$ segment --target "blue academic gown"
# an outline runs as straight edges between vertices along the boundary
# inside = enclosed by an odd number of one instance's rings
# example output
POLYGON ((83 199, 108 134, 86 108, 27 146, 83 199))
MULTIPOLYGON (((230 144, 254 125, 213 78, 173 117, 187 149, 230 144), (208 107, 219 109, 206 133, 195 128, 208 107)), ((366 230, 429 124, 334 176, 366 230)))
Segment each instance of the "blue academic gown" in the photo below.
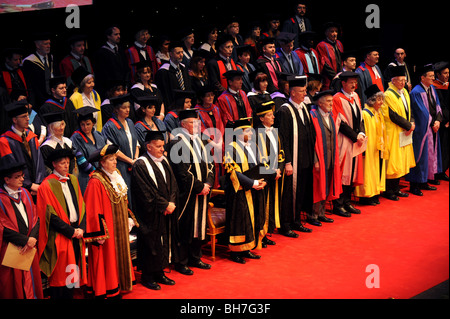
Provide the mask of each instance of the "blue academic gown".
POLYGON ((98 163, 91 164, 87 160, 92 153, 99 149, 103 148, 106 144, 106 138, 100 133, 94 130, 93 130, 92 134, 95 141, 95 145, 81 130, 77 130, 71 137, 72 144, 76 157, 77 164, 79 169, 79 174, 78 179, 81 190, 83 194, 87 186, 89 179, 89 174, 93 171, 98 167, 98 163))
MULTIPOLYGON (((130 145, 123 125, 120 122, 115 115, 104 124, 101 134, 108 140, 119 147, 119 149, 123 154, 132 159, 136 158, 136 147, 138 144, 137 133, 134 124, 130 119, 126 119, 132 138, 132 147, 130 150, 130 145)), ((124 180, 128 187, 128 200, 130 207, 132 202, 131 199, 130 187, 131 179, 131 167, 128 163, 118 160, 117 163, 117 168, 120 172, 124 180)))
MULTIPOLYGON (((427 95, 425 89, 419 84, 410 92, 411 104, 411 108, 415 121, 415 129, 413 133, 413 146, 416 163, 416 165, 405 178, 408 181, 415 183, 424 183, 428 180, 434 180, 434 174, 442 172, 441 148, 440 146, 439 131, 434 136, 430 125, 432 120, 429 110, 427 95)), ((436 113, 442 112, 437 94, 433 85, 431 85, 432 93, 436 102, 436 113)))

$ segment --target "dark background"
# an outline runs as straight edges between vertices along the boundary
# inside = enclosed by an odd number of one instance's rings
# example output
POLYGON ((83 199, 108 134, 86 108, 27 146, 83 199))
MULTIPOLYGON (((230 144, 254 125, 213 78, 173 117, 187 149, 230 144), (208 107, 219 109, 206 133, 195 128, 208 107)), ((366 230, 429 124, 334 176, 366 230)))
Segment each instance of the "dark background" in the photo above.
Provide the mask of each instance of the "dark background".
MULTIPOLYGON (((60 60, 67 54, 69 49, 65 39, 72 33, 88 34, 88 57, 104 43, 104 30, 111 24, 119 24, 121 31, 121 44, 127 46, 134 42, 133 33, 138 26, 148 26, 152 39, 150 44, 157 50, 155 40, 159 34, 168 34, 173 36, 180 27, 189 26, 198 31, 207 24, 215 24, 222 30, 231 17, 236 17, 240 24, 240 33, 244 38, 248 35, 250 22, 259 21, 264 31, 268 14, 279 13, 281 23, 292 16, 296 1, 271 0, 271 3, 241 0, 215 1, 140 1, 130 0, 117 2, 93 0, 93 6, 80 6, 80 29, 66 29, 65 22, 68 14, 64 8, 29 12, 0 14, 0 25, 2 36, 2 47, 19 46, 25 49, 26 56, 34 50, 34 45, 31 39, 32 33, 40 31, 51 31, 54 35, 52 42, 52 52, 56 60, 60 60)), ((358 49, 366 45, 378 45, 382 48, 380 52, 381 59, 379 64, 383 70, 393 57, 393 51, 398 47, 403 47, 407 55, 406 61, 413 67, 449 59, 448 49, 444 50, 448 45, 449 38, 447 18, 448 12, 441 1, 406 2, 379 0, 354 0, 350 1, 307 1, 307 14, 312 22, 314 29, 319 35, 318 41, 323 38, 322 25, 328 21, 338 22, 343 26, 339 38, 343 43, 345 50, 358 49), (367 17, 366 6, 371 3, 377 4, 380 9, 381 28, 377 29, 367 29, 365 22, 367 17)), ((197 33, 195 46, 199 46, 203 40, 197 33)))

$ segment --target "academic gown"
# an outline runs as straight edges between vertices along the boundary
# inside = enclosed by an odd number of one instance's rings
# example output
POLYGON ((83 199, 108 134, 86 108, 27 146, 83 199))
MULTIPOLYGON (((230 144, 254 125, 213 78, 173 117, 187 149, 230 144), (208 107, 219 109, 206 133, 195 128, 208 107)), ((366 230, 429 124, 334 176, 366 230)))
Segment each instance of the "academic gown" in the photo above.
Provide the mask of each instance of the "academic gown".
POLYGON ((55 113, 60 112, 64 112, 63 119, 66 124, 64 132, 64 136, 70 137, 73 133, 78 127, 77 116, 72 112, 75 111, 75 107, 72 101, 68 98, 64 97, 61 102, 53 98, 47 99, 41 107, 39 111, 40 116, 44 117, 45 114, 55 113))
POLYGON ((267 164, 271 173, 264 177, 268 184, 265 190, 266 202, 268 213, 267 219, 268 224, 267 233, 273 233, 275 229, 280 228, 280 215, 282 192, 282 185, 285 175, 284 169, 285 159, 282 143, 277 131, 272 126, 272 131, 273 137, 276 142, 276 146, 273 142, 266 131, 266 128, 261 124, 254 128, 258 135, 257 141, 258 149, 260 153, 259 157, 263 163, 267 164), (280 169, 281 173, 281 177, 276 181, 276 169, 280 169))
POLYGON ((302 122, 299 111, 289 102, 280 107, 275 116, 275 127, 277 128, 283 144, 285 155, 285 163, 291 163, 293 168, 293 174, 284 178, 281 214, 281 227, 284 230, 290 230, 290 225, 295 222, 299 222, 298 215, 302 211, 309 212, 312 210, 313 198, 312 184, 313 178, 312 172, 314 160, 315 131, 312 123, 307 114, 306 108, 304 108, 303 115, 306 122, 302 122))
MULTIPOLYGON (((22 247, 26 245, 29 237, 39 239, 39 220, 35 205, 29 192, 23 188, 19 188, 20 194, 18 199, 13 198, 2 187, 0 190, 0 260, 3 260, 8 244, 11 243, 18 247, 22 247), (28 227, 14 202, 20 203, 21 200, 25 208, 28 227)), ((0 299, 43 299, 43 294, 38 254, 35 254, 30 270, 25 271, 0 265, 0 299)))
POLYGON ((217 106, 219 107, 222 119, 223 124, 226 128, 227 121, 235 121, 241 118, 252 117, 252 110, 249 102, 247 96, 244 91, 240 90, 238 93, 242 101, 241 104, 237 102, 238 98, 228 90, 226 90, 218 97, 217 102, 217 106))
POLYGON ((342 192, 341 172, 339 162, 339 148, 337 147, 338 135, 338 131, 334 121, 332 112, 329 114, 330 126, 325 124, 322 116, 317 108, 314 107, 310 112, 316 135, 315 148, 316 157, 319 163, 319 173, 315 168, 313 171, 313 183, 314 197, 313 202, 316 203, 321 201, 337 199, 342 192), (332 170, 331 180, 328 180, 327 171, 327 163, 330 158, 330 165, 329 169, 332 170), (330 152, 327 146, 327 131, 330 132, 331 142, 330 152))
POLYGON ((40 184, 48 174, 47 174, 43 158, 40 150, 37 136, 30 130, 26 130, 26 139, 30 145, 31 157, 27 153, 21 137, 19 136, 10 129, 3 134, 0 138, 0 154, 2 157, 6 157, 13 162, 22 162, 26 163, 26 167, 23 171, 25 178, 23 183, 23 187, 30 190, 32 183, 40 184))
POLYGON ((410 170, 410 174, 406 177, 406 180, 414 183, 424 183, 428 180, 435 180, 434 175, 442 172, 442 163, 440 141, 439 136, 439 132, 434 133, 432 129, 435 120, 442 119, 440 103, 433 85, 429 86, 435 101, 435 108, 431 107, 428 102, 427 93, 420 83, 411 92, 411 108, 415 121, 416 126, 413 135, 413 146, 416 163, 416 166, 410 170))
MULTIPOLYGON (((225 67, 226 62, 221 56, 217 55, 216 57, 208 61, 206 65, 208 74, 210 81, 214 88, 216 96, 218 96, 228 88, 227 80, 223 74, 227 72, 226 65, 225 67)), ((230 57, 230 70, 237 70, 237 66, 234 60, 230 57)))
POLYGON ((284 71, 278 59, 274 58, 270 59, 265 56, 260 56, 256 61, 256 63, 263 73, 268 76, 268 81, 267 92, 272 93, 278 90, 278 76, 284 71))
POLYGON ((106 96, 106 91, 108 87, 108 81, 113 80, 113 81, 120 80, 129 80, 129 73, 127 65, 127 60, 125 55, 125 51, 119 47, 116 54, 109 46, 106 42, 105 44, 95 52, 94 59, 95 73, 96 87, 100 93, 101 96, 106 96))
POLYGON ((321 74, 322 69, 321 66, 319 59, 319 54, 315 49, 311 48, 308 51, 307 49, 303 47, 299 47, 294 51, 298 56, 300 60, 303 67, 304 74, 311 73, 317 74, 321 74))
POLYGON ((367 137, 367 147, 363 156, 364 183, 355 188, 355 195, 358 197, 363 197, 370 198, 380 194, 386 190, 386 161, 389 157, 387 146, 388 143, 384 118, 381 109, 377 112, 373 107, 369 107, 367 104, 363 110, 363 120, 367 137))
POLYGON ((131 82, 133 83, 135 82, 136 68, 137 67, 132 65, 145 60, 149 61, 150 66, 152 74, 152 78, 155 78, 156 73, 159 67, 154 50, 151 46, 147 45, 141 50, 136 44, 134 44, 127 49, 126 49, 125 53, 127 60, 128 67, 130 70, 130 74, 131 82))
MULTIPOLYGON (((147 276, 151 277, 154 273, 160 273, 173 262, 178 262, 178 245, 179 237, 177 223, 179 206, 178 197, 179 190, 175 176, 166 158, 161 162, 164 168, 165 178, 156 164, 146 152, 137 160, 133 167, 132 174, 132 191, 135 196, 133 197, 136 217, 139 223, 137 254, 139 267, 142 271, 143 277, 147 276), (177 207, 172 214, 163 215, 170 201, 173 202, 177 207), (146 166, 149 165, 150 169, 146 166)), ((146 280, 151 278, 142 278, 146 280)))
MULTIPOLYGON (((265 194, 264 190, 257 191, 252 188, 255 180, 245 175, 245 172, 257 165, 248 159, 248 153, 244 146, 239 142, 233 142, 225 147, 224 163, 224 167, 226 171, 225 187, 226 207, 226 234, 228 241, 228 246, 231 252, 243 252, 257 248, 261 248, 261 241, 266 234, 267 228, 267 223, 265 226, 266 207, 265 194)), ((259 156, 256 145, 253 143, 252 147, 255 157, 259 156)))
POLYGON ((94 172, 89 182, 84 195, 86 206, 86 228, 85 241, 88 246, 89 262, 88 285, 87 283, 88 291, 97 296, 101 296, 112 297, 118 294, 121 290, 130 291, 135 280, 134 272, 132 266, 129 238, 128 221, 129 214, 127 200, 126 196, 121 196, 116 193, 107 175, 100 169, 94 172), (98 240, 106 240, 102 245, 98 244, 98 240))
POLYGON ((218 188, 220 185, 219 181, 221 176, 224 176, 223 167, 221 163, 222 161, 224 149, 224 140, 225 128, 222 121, 220 111, 218 107, 214 104, 210 105, 212 106, 206 108, 202 106, 198 105, 195 107, 198 111, 199 118, 201 122, 201 133, 207 136, 213 141, 218 144, 222 145, 220 152, 215 152, 215 148, 211 151, 214 157, 215 173, 215 181, 214 188, 218 188))
POLYGON ((37 197, 37 210, 40 222, 38 249, 40 267, 42 272, 47 276, 50 287, 66 287, 68 278, 68 274, 65 269, 70 265, 74 265, 78 266, 79 283, 81 287, 86 284, 86 270, 85 247, 83 239, 72 239, 75 228, 80 228, 86 231, 85 208, 85 203, 78 184, 77 178, 73 175, 69 175, 69 187, 77 214, 78 220, 72 226, 69 217, 69 212, 60 182, 55 174, 51 174, 43 181, 38 190, 37 197))
POLYGON ((195 139, 195 143, 199 147, 197 152, 196 147, 192 146, 190 137, 184 133, 180 133, 169 144, 169 160, 178 184, 183 186, 179 191, 179 201, 180 205, 178 222, 180 231, 181 240, 191 244, 193 239, 204 240, 206 237, 206 217, 209 199, 209 195, 198 195, 203 189, 204 183, 208 183, 211 187, 214 185, 214 166, 209 157, 202 141, 198 135, 195 139), (197 154, 200 151, 202 155, 197 154))
POLYGON ((76 130, 71 137, 72 145, 76 159, 76 161, 78 168, 78 179, 82 193, 84 194, 86 188, 90 177, 89 175, 98 167, 98 163, 91 164, 87 161, 90 155, 97 150, 103 148, 106 144, 106 138, 100 133, 94 130, 93 129, 92 133, 95 143, 89 138, 80 130, 76 130))
MULTIPOLYGON (((168 141, 168 137, 166 132, 166 126, 163 121, 162 121, 158 118, 155 115, 152 119, 156 126, 153 130, 150 126, 145 120, 144 118, 143 118, 139 120, 135 123, 135 129, 137 134, 137 138, 140 145, 144 145, 145 141, 145 138, 147 131, 157 130, 158 131, 164 131, 165 143, 169 142, 168 141)), ((141 155, 145 151, 143 147, 141 147, 140 150, 141 155)))
MULTIPOLYGON (((127 156, 132 159, 136 158, 136 147, 138 142, 136 129, 132 121, 127 118, 126 121, 129 128, 132 139, 132 145, 130 150, 130 144, 126 134, 125 129, 121 122, 117 118, 115 115, 103 126, 102 135, 109 141, 118 146, 119 146, 119 150, 127 156)), ((131 166, 128 164, 118 159, 117 164, 117 168, 120 172, 128 187, 128 200, 131 205, 131 198, 132 198, 130 190, 131 174, 131 166)))
MULTIPOLYGON (((134 84, 130 90, 130 93, 134 101, 130 109, 130 114, 129 118, 134 122, 138 121, 139 117, 137 113, 140 106, 137 102, 138 98, 147 96, 156 97, 157 101, 156 110, 161 110, 161 106, 163 105, 163 97, 160 91, 155 84, 151 84, 151 89, 145 88, 142 83, 138 82, 138 83, 134 84)), ((156 111, 159 113, 155 113, 155 116, 159 116, 160 111, 156 111)))
MULTIPOLYGON (((99 112, 94 112, 93 115, 96 120, 95 127, 98 132, 101 132, 103 127, 103 123, 101 110, 101 106, 102 102, 99 93, 95 90, 94 90, 90 93, 90 97, 94 104, 89 106, 96 108, 99 112)), ((70 98, 76 110, 83 107, 87 105, 86 104, 83 100, 83 94, 78 91, 78 87, 77 89, 76 87, 73 93, 70 98)), ((78 122, 77 124, 76 128, 77 126, 78 128, 78 122)), ((74 118, 76 119, 75 115, 74 118)))
MULTIPOLYGON (((160 69, 156 72, 155 81, 157 86, 161 92, 163 99, 165 107, 166 112, 167 112, 173 109, 173 104, 175 100, 174 90, 181 90, 181 88, 177 78, 177 71, 170 63, 166 63, 160 67, 160 69)), ((187 67, 180 63, 180 67, 183 79, 185 91, 191 91, 192 89, 190 78, 187 67)))
POLYGON ((411 110, 410 97, 406 89, 402 89, 408 107, 406 108, 394 85, 390 81, 389 86, 385 93, 385 100, 381 109, 385 119, 387 137, 388 135, 387 148, 389 153, 389 157, 386 162, 386 179, 397 179, 409 174, 411 168, 416 165, 414 154, 413 143, 402 147, 399 146, 399 137, 400 133, 409 130, 411 127, 411 122, 414 122, 413 114, 411 110))
POLYGON ((361 103, 365 104, 367 98, 364 93, 367 88, 374 84, 376 84, 383 93, 384 91, 384 78, 381 70, 378 65, 373 66, 377 71, 379 76, 378 78, 372 68, 364 63, 360 63, 362 64, 354 71, 360 74, 361 83, 361 96, 360 94, 361 103))
POLYGON ((357 137, 360 132, 364 133, 364 127, 360 100, 356 92, 351 99, 347 98, 342 92, 338 92, 333 97, 333 118, 339 129, 338 139, 339 153, 339 159, 341 167, 342 181, 343 185, 354 186, 361 185, 363 182, 363 173, 362 154, 353 157, 353 144, 357 142, 357 137), (354 106, 356 102, 356 115, 350 103, 354 106))
POLYGON ((321 41, 316 47, 316 50, 319 54, 319 61, 324 77, 323 90, 329 89, 331 81, 335 76, 339 72, 342 70, 342 61, 341 56, 344 51, 342 43, 338 40, 334 43, 328 40, 321 41))
POLYGON ((440 124, 439 134, 441 147, 442 161, 442 172, 446 172, 449 168, 450 163, 449 134, 450 129, 444 126, 449 122, 449 115, 450 101, 449 86, 448 82, 444 84, 436 79, 433 84, 435 87, 438 98, 439 99, 442 113, 442 121, 440 124))

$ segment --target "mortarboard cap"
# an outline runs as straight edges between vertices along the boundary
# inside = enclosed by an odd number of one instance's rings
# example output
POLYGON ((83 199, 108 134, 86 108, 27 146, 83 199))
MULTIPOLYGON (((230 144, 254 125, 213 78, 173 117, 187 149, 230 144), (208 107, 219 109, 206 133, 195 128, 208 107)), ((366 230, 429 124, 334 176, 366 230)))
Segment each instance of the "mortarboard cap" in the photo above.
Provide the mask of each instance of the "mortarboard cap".
POLYGON ((316 102, 322 97, 331 95, 332 97, 335 93, 335 91, 331 90, 325 90, 323 91, 317 92, 312 98, 314 102, 316 102))
POLYGON ((276 39, 279 43, 283 43, 286 44, 291 42, 294 41, 295 37, 295 34, 287 32, 280 32, 276 39))
POLYGON ((78 87, 79 87, 86 76, 90 75, 90 73, 82 66, 81 66, 74 70, 74 71, 71 76, 72 82, 78 87))
POLYGON ((82 41, 86 41, 87 37, 86 35, 80 34, 76 34, 71 36, 67 39, 67 43, 70 45, 74 44, 74 43, 82 41))
POLYGON ((58 76, 49 79, 49 87, 54 89, 55 88, 59 85, 62 84, 66 84, 66 78, 63 76, 58 76))
POLYGON ((435 72, 440 72, 445 69, 448 68, 449 68, 449 62, 443 61, 435 63, 433 67, 435 72))
POLYGON ((236 77, 245 75, 244 74, 244 72, 237 70, 230 70, 222 74, 227 80, 231 80, 236 77))
POLYGON ((119 107, 124 103, 126 102, 130 102, 131 101, 131 97, 129 93, 115 97, 111 98, 110 99, 111 106, 112 104, 114 108, 119 107))
POLYGON ((420 76, 422 76, 429 72, 433 72, 434 71, 433 64, 427 64, 423 66, 418 68, 417 74, 420 76))
POLYGON ((406 76, 406 69, 404 65, 399 65, 401 66, 393 66, 389 67, 389 70, 391 77, 392 78, 400 76, 406 76))
POLYGON ((72 149, 67 149, 63 148, 61 149, 55 149, 50 152, 46 160, 48 166, 51 167, 53 162, 57 161, 61 159, 66 158, 72 159, 75 157, 73 153, 72 149))
POLYGON ((35 32, 32 36, 33 41, 43 41, 50 40, 51 38, 51 33, 49 32, 35 32))
POLYGON ((146 60, 143 60, 136 63, 133 63, 132 66, 133 66, 137 69, 135 70, 140 70, 145 68, 147 67, 151 68, 151 66, 150 61, 146 60))
POLYGON ((236 50, 237 56, 241 56, 243 53, 247 52, 251 52, 252 48, 250 45, 242 45, 244 46, 240 46, 236 47, 236 50))
POLYGON ((0 159, 0 178, 2 178, 10 175, 17 172, 22 171, 26 168, 26 164, 23 162, 18 162, 14 160, 12 160, 7 157, 4 157, 0 159))
POLYGON ((173 40, 172 40, 169 45, 169 51, 171 51, 175 48, 181 48, 183 47, 183 43, 181 41, 173 40))
POLYGON ((270 100, 271 101, 268 101, 258 104, 256 111, 256 115, 259 116, 265 116, 263 115, 271 111, 273 112, 275 105, 274 101, 270 100))
POLYGON ((160 140, 165 141, 165 139, 164 135, 165 131, 154 131, 150 130, 146 132, 145 138, 145 142, 149 142, 155 140, 160 140))
POLYGON ((233 37, 230 35, 226 33, 220 33, 216 41, 216 48, 218 48, 218 50, 221 46, 230 41, 233 42, 233 37))
POLYGON ((64 117, 65 113, 63 112, 50 112, 52 113, 47 113, 42 115, 45 122, 48 125, 55 122, 59 122, 64 120, 64 117))
POLYGON ((252 118, 250 117, 246 118, 242 118, 237 120, 232 123, 232 127, 234 130, 241 129, 245 130, 244 129, 252 127, 252 118))
POLYGON ((295 87, 303 87, 307 85, 307 76, 295 75, 288 77, 287 79, 289 83, 289 86, 290 88, 295 87))
POLYGON ((77 109, 72 112, 78 115, 78 122, 84 121, 85 120, 92 119, 94 118, 93 114, 100 111, 98 109, 90 106, 84 106, 82 107, 77 109))
POLYGON ((197 109, 187 109, 179 111, 179 120, 181 121, 188 118, 198 118, 198 116, 197 109))
POLYGON ((339 79, 341 79, 343 81, 347 81, 349 79, 354 78, 358 78, 359 76, 359 74, 355 72, 349 71, 344 71, 339 75, 339 79))
POLYGON ((356 50, 351 50, 347 51, 344 51, 342 54, 342 60, 344 61, 348 59, 349 58, 354 57, 352 58, 357 58, 357 54, 356 50))
POLYGON ((26 106, 26 105, 25 101, 18 101, 5 105, 5 110, 10 118, 13 118, 23 114, 28 114, 28 109, 26 106))
POLYGON ((364 91, 364 93, 368 99, 376 94, 381 91, 377 85, 375 84, 374 84, 370 86, 364 91))
POLYGON ((275 44, 275 38, 271 37, 268 37, 260 39, 259 43, 261 47, 262 47, 268 44, 275 44))

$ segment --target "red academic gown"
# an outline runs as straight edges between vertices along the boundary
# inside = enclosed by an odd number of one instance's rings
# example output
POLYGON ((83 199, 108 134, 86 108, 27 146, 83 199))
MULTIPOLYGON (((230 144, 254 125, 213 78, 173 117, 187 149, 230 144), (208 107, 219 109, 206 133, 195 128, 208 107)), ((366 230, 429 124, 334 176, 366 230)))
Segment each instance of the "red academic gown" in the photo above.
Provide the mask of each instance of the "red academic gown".
MULTIPOLYGON (((0 299, 43 299, 43 294, 39 264, 38 254, 36 253, 29 272, 0 265, 0 299)), ((8 244, 3 238, 5 227, 20 234, 18 220, 11 200, 19 202, 13 198, 4 190, 0 188, 0 260, 3 260, 8 244)), ((24 205, 28 220, 28 230, 25 236, 30 237, 32 232, 36 232, 35 228, 39 221, 35 206, 32 200, 30 193, 25 189, 21 187, 20 199, 24 205)))
MULTIPOLYGON (((135 45, 133 45, 124 52, 127 58, 127 63, 129 68, 131 72, 131 82, 135 84, 136 67, 132 65, 141 61, 141 55, 135 45)), ((152 47, 146 44, 145 49, 151 67, 152 75, 152 79, 155 79, 156 73, 160 66, 158 64, 155 53, 152 47)))
MULTIPOLYGON (((60 287, 67 286, 67 283, 74 284, 74 282, 69 280, 75 277, 74 269, 69 266, 77 264, 79 270, 79 285, 82 286, 86 284, 86 270, 85 245, 82 239, 79 240, 80 250, 79 263, 76 264, 76 258, 73 246, 72 238, 68 238, 61 233, 55 231, 50 225, 51 215, 55 215, 64 222, 70 225, 68 210, 64 201, 62 205, 57 199, 64 198, 58 178, 55 174, 51 174, 43 181, 38 190, 37 199, 37 209, 40 220, 40 233, 39 237, 38 248, 41 270, 48 278, 48 282, 51 287, 60 287)), ((69 174, 70 180, 66 182, 71 182, 75 190, 79 209, 79 223, 85 218, 85 207, 83 197, 77 180, 75 176, 69 174)))
POLYGON ((223 124, 226 128, 227 121, 235 121, 240 118, 247 117, 252 117, 252 110, 249 102, 247 96, 244 91, 240 90, 239 89, 239 93, 245 105, 245 110, 241 110, 241 113, 245 113, 245 116, 239 116, 239 114, 236 101, 233 95, 227 90, 219 96, 217 100, 217 104, 220 110, 221 115, 223 124))
MULTIPOLYGON (((319 54, 319 62, 322 70, 326 69, 331 77, 325 76, 322 90, 328 89, 332 80, 336 74, 342 70, 342 61, 339 66, 339 64, 336 58, 336 54, 333 47, 329 42, 324 40, 317 45, 316 50, 319 54)), ((342 54, 344 51, 342 43, 338 40, 336 40, 336 45, 338 49, 342 54)))
POLYGON ((101 296, 112 297, 119 294, 119 278, 116 257, 116 247, 114 237, 114 231, 113 214, 110 199, 106 190, 101 181, 95 178, 91 178, 88 184, 84 195, 86 206, 86 233, 84 237, 88 247, 88 255, 90 260, 88 278, 88 291, 94 293, 95 296, 101 296), (106 241, 100 245, 97 243, 100 239, 106 241))
POLYGON ((330 114, 330 123, 332 126, 335 133, 334 144, 335 154, 327 154, 325 131, 326 129, 323 124, 319 119, 318 109, 313 109, 310 113, 316 133, 315 151, 319 162, 319 172, 315 169, 313 169, 313 187, 314 197, 313 202, 316 203, 325 200, 330 200, 337 199, 342 192, 342 186, 339 159, 339 148, 337 147, 338 135, 337 136, 338 129, 333 121, 332 114, 330 114), (333 156, 334 161, 332 163, 333 172, 331 181, 326 181, 326 173, 325 166, 326 168, 325 156, 333 156), (326 186, 326 185, 328 185, 328 191, 326 186))

